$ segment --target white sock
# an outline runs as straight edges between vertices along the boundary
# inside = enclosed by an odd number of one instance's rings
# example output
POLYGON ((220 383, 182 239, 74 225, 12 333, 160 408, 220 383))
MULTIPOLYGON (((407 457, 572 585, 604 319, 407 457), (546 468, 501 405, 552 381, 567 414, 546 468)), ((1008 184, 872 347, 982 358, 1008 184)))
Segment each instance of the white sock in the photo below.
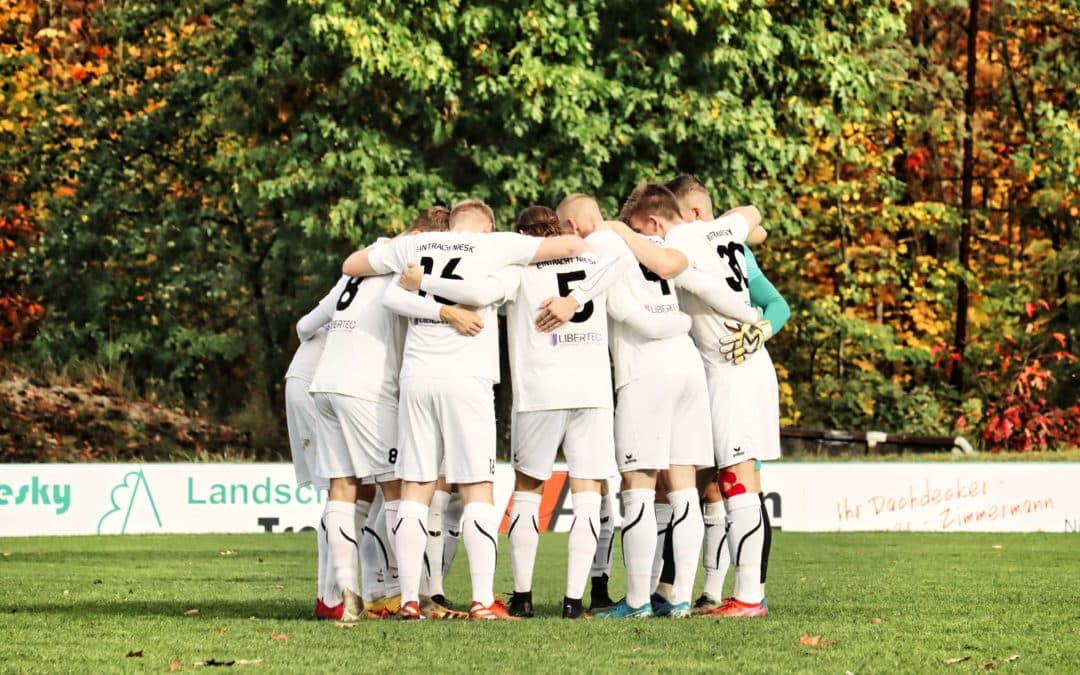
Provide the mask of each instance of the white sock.
MULTIPOLYGON (((386 562, 384 578, 386 596, 391 597, 398 595, 401 591, 399 576, 399 569, 395 536, 388 536, 385 541, 386 547, 386 562)), ((384 502, 383 509, 385 527, 392 532, 396 526, 399 519, 399 500, 389 500, 384 502)), ((426 522, 426 519, 420 522, 426 522)))
POLYGON ((461 534, 462 512, 463 506, 458 493, 451 493, 451 498, 444 512, 443 570, 444 581, 448 576, 460 543, 461 534))
POLYGON ((398 557, 397 564, 398 568, 401 600, 401 605, 413 601, 419 602, 419 589, 422 572, 422 565, 427 536, 426 526, 428 507, 423 503, 401 500, 397 511, 398 519, 392 530, 398 557))
POLYGON ((473 502, 465 505, 463 510, 462 535, 468 556, 472 588, 472 600, 486 607, 490 606, 494 600, 493 584, 497 558, 498 515, 493 505, 481 502, 473 502))
POLYGON ((443 580, 443 541, 444 513, 450 498, 450 493, 442 491, 436 491, 433 496, 428 518, 428 537, 425 555, 425 567, 428 595, 444 595, 443 580))
POLYGON ((515 592, 530 592, 536 556, 539 541, 538 524, 539 507, 541 500, 541 495, 529 492, 515 491, 513 495, 513 503, 510 516, 508 537, 515 592))
POLYGON ((610 505, 611 501, 611 496, 602 496, 599 515, 600 521, 600 528, 597 545, 590 573, 592 577, 599 577, 605 575, 610 575, 612 559, 614 527, 614 521, 612 517, 610 505))
POLYGON ((372 602, 385 595, 385 584, 384 579, 386 560, 386 529, 383 514, 383 501, 380 490, 372 504, 360 543, 361 575, 362 596, 365 601, 372 602))
POLYGON ((726 513, 723 502, 706 502, 704 506, 704 513, 703 517, 705 530, 703 541, 703 561, 705 573, 705 579, 703 593, 718 601, 723 598, 723 589, 726 576, 731 560, 727 542, 726 513))
POLYGON ((361 500, 356 502, 354 508, 354 519, 355 531, 360 539, 363 535, 363 530, 366 525, 372 504, 371 502, 361 500))
POLYGON ((350 502, 328 501, 325 513, 325 523, 327 530, 328 548, 333 581, 335 585, 335 598, 346 589, 355 593, 358 585, 358 551, 354 515, 354 505, 350 502))
POLYGON ((325 512, 325 503, 324 510, 316 535, 317 539, 318 561, 318 598, 325 603, 330 600, 335 607, 341 600, 330 597, 332 593, 332 585, 330 569, 325 512))
POLYGON ((670 503, 655 503, 654 508, 656 516, 657 543, 652 566, 650 592, 656 591, 664 565, 663 555, 669 528, 672 518, 672 508, 670 503))
POLYGON ((622 533, 623 560, 627 575, 627 587, 626 600, 630 607, 637 608, 649 602, 651 589, 650 583, 652 566, 657 542, 656 515, 654 509, 655 492, 650 489, 633 489, 621 491, 624 511, 622 533))
POLYGON ((725 499, 728 527, 728 544, 735 567, 735 581, 733 595, 739 601, 752 604, 759 604, 764 598, 762 577, 763 573, 763 555, 769 526, 765 517, 760 493, 744 493, 725 499))
POLYGON ((582 599, 587 581, 591 564, 595 555, 599 537, 598 533, 599 529, 601 494, 593 492, 572 493, 574 519, 569 533, 566 596, 572 599, 582 599))
POLYGON ((688 488, 667 494, 673 512, 672 525, 669 533, 674 561, 674 580, 669 601, 674 604, 690 601, 696 576, 704 531, 704 524, 696 488, 688 488))

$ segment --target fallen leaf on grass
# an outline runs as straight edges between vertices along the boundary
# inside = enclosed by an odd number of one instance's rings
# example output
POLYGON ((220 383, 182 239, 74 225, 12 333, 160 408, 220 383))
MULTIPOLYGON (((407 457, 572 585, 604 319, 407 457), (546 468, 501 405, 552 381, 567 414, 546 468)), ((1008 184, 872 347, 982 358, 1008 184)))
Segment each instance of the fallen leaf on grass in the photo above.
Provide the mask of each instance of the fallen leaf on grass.
POLYGON ((870 621, 874 624, 880 624, 883 622, 881 618, 877 617, 873 617, 870 621))
POLYGON ((1020 655, 1016 654, 1008 657, 1004 661, 1009 663, 1014 662, 1020 659, 1020 655))
POLYGON ((65 596, 69 596, 70 594, 70 590, 68 589, 64 589, 63 594, 65 596))
POLYGON ((256 616, 253 615, 248 618, 249 621, 253 621, 257 620, 256 616))
POLYGON ((343 622, 337 621, 333 624, 336 628, 343 629, 349 629, 355 627, 357 623, 349 622, 343 622))
POLYGON ((981 669, 989 671, 994 669, 996 665, 992 662, 989 662, 979 665, 980 669, 981 669))
POLYGON ((223 626, 218 626, 214 628, 214 632, 220 634, 224 634, 227 630, 227 628, 223 626))
POLYGON ((143 650, 139 649, 141 650, 135 651, 129 651, 126 655, 127 658, 143 658, 143 650))
POLYGON ((200 611, 196 608, 192 608, 184 612, 183 615, 188 617, 193 616, 199 615, 200 611))
POLYGON ((274 634, 270 636, 270 640, 285 641, 289 641, 293 640, 293 636, 288 634, 274 634))
POLYGON ((220 555, 223 556, 232 556, 236 555, 236 550, 227 549, 226 550, 220 551, 220 555))
POLYGON ((957 657, 946 659, 943 661, 947 664, 952 664, 964 662, 970 660, 971 656, 963 656, 961 657, 957 657))
POLYGON ((997 550, 1003 549, 1003 546, 999 544, 996 544, 991 546, 992 549, 999 549, 997 550))
POLYGON ((816 635, 803 634, 799 641, 801 645, 811 646, 828 647, 835 643, 833 640, 821 640, 822 636, 820 634, 816 635))
POLYGON ((181 670, 182 665, 181 661, 179 657, 175 657, 169 664, 169 672, 175 672, 181 670))
POLYGON ((12 555, 12 553, 8 551, 4 551, 2 554, 4 558, 11 557, 12 555))

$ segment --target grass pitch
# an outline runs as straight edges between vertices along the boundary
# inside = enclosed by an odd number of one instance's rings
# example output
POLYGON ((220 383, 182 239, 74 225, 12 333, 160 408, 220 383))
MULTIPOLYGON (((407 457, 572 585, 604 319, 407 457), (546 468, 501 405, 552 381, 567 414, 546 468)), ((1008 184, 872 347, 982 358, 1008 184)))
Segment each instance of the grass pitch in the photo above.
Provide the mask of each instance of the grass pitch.
MULTIPOLYGON (((948 534, 779 534, 775 535, 768 593, 771 615, 764 619, 669 619, 567 622, 558 618, 565 574, 565 535, 542 535, 534 593, 540 618, 516 623, 371 621, 347 629, 309 619, 314 599, 314 533, 286 534, 0 539, 0 672, 205 671, 210 661, 253 672, 681 672, 982 672, 1080 672, 1080 538, 1066 534, 996 535, 948 534)), ((463 550, 447 583, 448 597, 462 605, 467 597, 467 567, 463 550)), ((501 592, 512 588, 504 538, 496 585, 501 592)), ((617 550, 612 593, 623 587, 617 550)))

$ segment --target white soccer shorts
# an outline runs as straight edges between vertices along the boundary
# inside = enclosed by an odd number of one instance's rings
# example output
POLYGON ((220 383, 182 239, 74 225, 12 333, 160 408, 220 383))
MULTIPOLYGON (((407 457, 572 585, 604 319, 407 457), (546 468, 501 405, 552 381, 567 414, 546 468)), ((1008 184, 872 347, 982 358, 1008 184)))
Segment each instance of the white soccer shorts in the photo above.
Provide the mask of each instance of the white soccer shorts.
POLYGON ((394 479, 393 460, 397 459, 396 445, 397 417, 395 409, 391 405, 337 394, 320 392, 313 395, 318 416, 318 436, 319 442, 318 467, 320 474, 330 478, 354 476, 358 478, 373 477, 383 481, 394 479))
POLYGON ((329 482, 317 474, 316 467, 317 425, 315 405, 308 391, 311 382, 299 377, 290 377, 286 379, 285 396, 287 427, 294 470, 298 486, 312 486, 317 490, 326 490, 329 482))
POLYGON ((400 395, 398 435, 400 452, 396 468, 396 477, 412 482, 431 482, 437 480, 443 465, 445 478, 450 484, 466 484, 495 481, 496 441, 493 383, 486 378, 446 377, 403 377, 400 381, 400 395))
POLYGON ((772 361, 766 350, 761 350, 740 365, 706 366, 712 421, 713 449, 717 468, 726 468, 749 460, 772 461, 781 458, 779 423, 778 385, 772 361))
POLYGON ((335 393, 328 394, 352 457, 361 456, 368 472, 365 476, 373 477, 377 483, 395 479, 395 465, 398 457, 397 438, 397 407, 393 405, 335 393))
POLYGON ((512 462, 515 470, 538 480, 550 479, 558 450, 561 444, 571 478, 602 480, 616 474, 613 411, 609 408, 580 408, 514 412, 511 429, 512 462))
POLYGON ((707 467, 713 464, 707 388, 701 361, 689 361, 683 366, 644 374, 618 390, 615 414, 615 434, 616 460, 620 472, 640 470, 665 470, 671 465, 707 467))

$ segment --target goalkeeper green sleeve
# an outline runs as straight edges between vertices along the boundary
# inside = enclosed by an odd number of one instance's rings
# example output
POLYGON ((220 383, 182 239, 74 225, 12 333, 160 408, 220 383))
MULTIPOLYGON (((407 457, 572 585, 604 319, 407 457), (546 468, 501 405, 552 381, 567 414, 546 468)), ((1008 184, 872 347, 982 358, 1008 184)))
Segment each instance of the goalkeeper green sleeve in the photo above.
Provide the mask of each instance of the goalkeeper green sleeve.
POLYGON ((748 288, 752 305, 762 309, 763 319, 769 321, 773 336, 779 332, 791 314, 788 303, 767 278, 759 268, 753 255, 749 249, 744 247, 747 269, 748 288))

